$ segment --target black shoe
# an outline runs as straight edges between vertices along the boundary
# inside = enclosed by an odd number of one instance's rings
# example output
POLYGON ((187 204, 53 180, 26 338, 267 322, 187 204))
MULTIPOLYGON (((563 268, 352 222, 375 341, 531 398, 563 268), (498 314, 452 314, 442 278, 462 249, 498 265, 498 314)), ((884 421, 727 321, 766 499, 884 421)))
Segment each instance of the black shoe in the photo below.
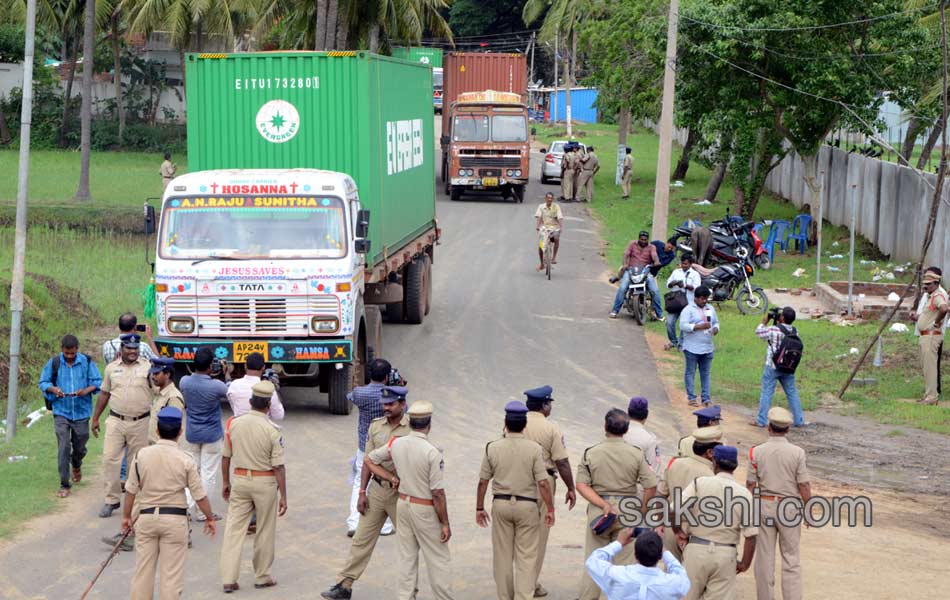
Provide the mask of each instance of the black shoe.
POLYGON ((322 597, 328 600, 350 600, 352 596, 352 590, 345 588, 340 584, 336 584, 326 591, 321 593, 322 597))
POLYGON ((610 284, 614 284, 618 282, 620 278, 619 278, 615 276, 611 276, 609 279, 610 284))
POLYGON ((120 502, 115 504, 104 504, 97 515, 101 518, 106 518, 111 517, 112 513, 120 507, 120 502))

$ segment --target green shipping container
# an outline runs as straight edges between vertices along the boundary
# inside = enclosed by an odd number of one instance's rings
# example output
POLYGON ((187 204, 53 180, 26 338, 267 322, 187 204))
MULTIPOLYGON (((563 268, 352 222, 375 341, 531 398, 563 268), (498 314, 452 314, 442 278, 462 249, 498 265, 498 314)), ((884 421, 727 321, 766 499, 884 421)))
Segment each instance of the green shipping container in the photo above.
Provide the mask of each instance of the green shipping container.
POLYGON ((434 68, 443 68, 443 51, 441 48, 419 47, 394 47, 391 52, 393 57, 421 63, 434 68))
POLYGON ((348 173, 356 181, 363 206, 371 211, 370 227, 371 255, 366 258, 371 266, 435 225, 434 121, 432 114, 432 72, 430 68, 364 52, 278 52, 272 53, 188 54, 186 61, 187 93, 187 143, 190 170, 272 168, 314 168, 348 173))

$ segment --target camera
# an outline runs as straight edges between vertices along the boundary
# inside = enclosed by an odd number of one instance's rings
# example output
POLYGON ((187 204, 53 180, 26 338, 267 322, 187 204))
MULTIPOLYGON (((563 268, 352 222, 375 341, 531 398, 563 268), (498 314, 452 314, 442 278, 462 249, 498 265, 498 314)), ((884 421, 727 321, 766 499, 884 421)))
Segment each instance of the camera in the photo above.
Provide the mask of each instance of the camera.
POLYGON ((387 377, 386 382, 386 386, 406 386, 407 382, 400 374, 397 369, 393 368, 387 377))
POLYGON ((773 306, 769 309, 768 314, 768 320, 776 324, 781 313, 781 309, 773 306))
POLYGON ((137 324, 135 328, 136 331, 141 332, 146 332, 147 328, 148 327, 144 324, 137 324))
POLYGON ((272 368, 268 368, 263 371, 261 378, 264 380, 270 381, 275 387, 279 389, 280 385, 280 381, 278 373, 272 368))
POLYGON ((211 371, 210 373, 211 377, 215 377, 219 376, 222 372, 223 366, 221 360, 217 358, 213 358, 211 365, 211 371))

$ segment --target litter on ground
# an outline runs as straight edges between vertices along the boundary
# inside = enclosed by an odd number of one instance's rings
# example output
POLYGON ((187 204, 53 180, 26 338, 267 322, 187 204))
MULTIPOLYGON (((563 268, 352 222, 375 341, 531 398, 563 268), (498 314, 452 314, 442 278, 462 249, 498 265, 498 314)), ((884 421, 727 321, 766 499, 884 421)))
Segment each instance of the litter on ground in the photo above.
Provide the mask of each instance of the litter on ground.
POLYGON ((704 200, 697 202, 693 203, 696 205, 710 205, 713 203, 708 200, 709 199, 704 199, 704 200))
POLYGON ((795 277, 802 277, 806 272, 804 268, 798 268, 791 274, 795 277))
POLYGON ((887 296, 887 300, 890 302, 896 302, 900 300, 900 296, 894 292, 892 292, 887 296))
POLYGON ((893 323, 890 328, 890 331, 900 333, 906 333, 909 329, 907 325, 903 323, 893 323))

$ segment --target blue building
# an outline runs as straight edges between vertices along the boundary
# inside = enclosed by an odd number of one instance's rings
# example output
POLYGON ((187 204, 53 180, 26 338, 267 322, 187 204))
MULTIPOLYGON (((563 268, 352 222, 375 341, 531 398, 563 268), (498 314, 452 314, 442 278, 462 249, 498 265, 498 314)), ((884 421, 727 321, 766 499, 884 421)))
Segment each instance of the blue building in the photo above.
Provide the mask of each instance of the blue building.
MULTIPOLYGON (((597 88, 571 88, 571 108, 572 120, 581 122, 594 123, 598 123, 598 113, 596 105, 598 94, 597 88)), ((555 121, 566 121, 566 107, 565 90, 559 88, 554 99, 555 94, 551 94, 549 100, 553 101, 556 111, 555 121)))

